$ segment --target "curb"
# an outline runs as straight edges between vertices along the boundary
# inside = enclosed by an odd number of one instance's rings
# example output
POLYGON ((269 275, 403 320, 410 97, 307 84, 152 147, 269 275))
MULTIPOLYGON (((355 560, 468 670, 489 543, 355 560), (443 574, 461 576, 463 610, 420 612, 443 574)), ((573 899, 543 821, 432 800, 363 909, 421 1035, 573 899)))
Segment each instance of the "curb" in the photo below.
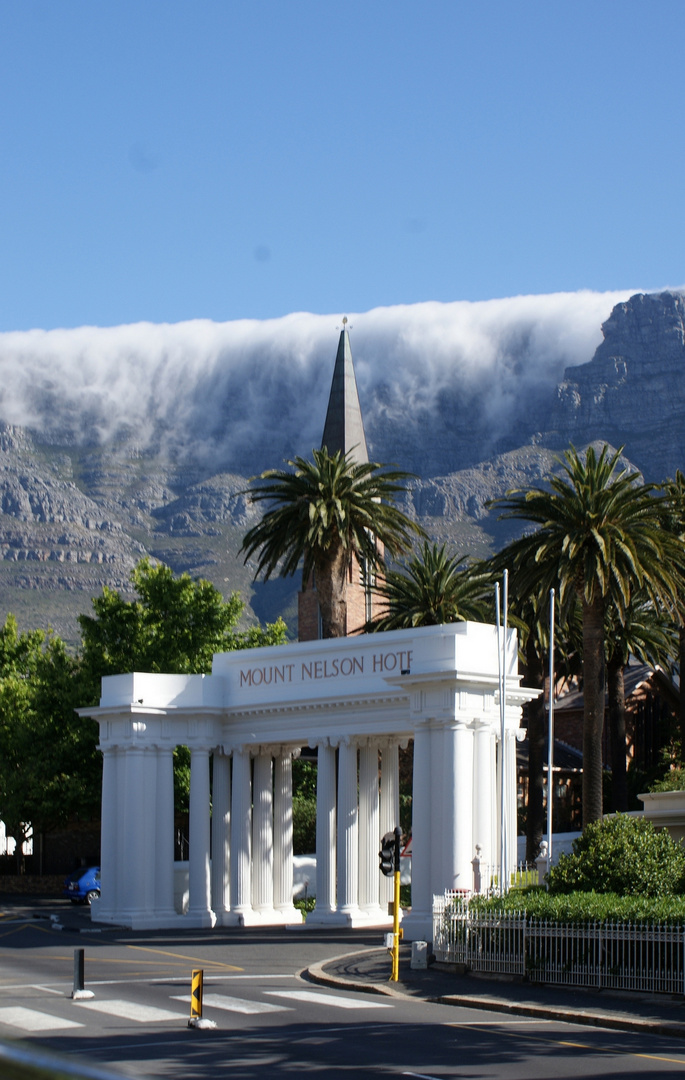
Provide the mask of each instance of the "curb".
POLYGON ((623 1016, 616 1014, 573 1010, 560 1007, 538 1005, 531 1003, 519 1003, 501 999, 467 997, 459 995, 441 995, 426 999, 440 1004, 527 1016, 547 1020, 553 1020, 585 1026, 600 1027, 609 1029, 658 1034, 685 1039, 685 1023, 644 1018, 623 1016))
POLYGON ((333 975, 323 969, 329 965, 343 961, 352 957, 387 951, 373 948, 360 953, 359 949, 327 959, 300 972, 300 976, 308 979, 313 982, 335 988, 344 989, 384 996, 406 999, 409 995, 384 984, 365 982, 358 982, 343 976, 333 975))
POLYGON ((391 997, 407 1001, 416 999, 449 1006, 532 1017, 544 1020, 552 1020, 584 1026, 601 1027, 608 1029, 656 1034, 685 1039, 685 1022, 623 1016, 617 1014, 574 1010, 566 1008, 516 1002, 504 999, 459 995, 414 995, 397 990, 384 984, 362 982, 326 971, 328 966, 351 958, 374 953, 381 950, 370 949, 363 953, 358 950, 327 959, 300 972, 300 976, 316 983, 334 988, 391 997))

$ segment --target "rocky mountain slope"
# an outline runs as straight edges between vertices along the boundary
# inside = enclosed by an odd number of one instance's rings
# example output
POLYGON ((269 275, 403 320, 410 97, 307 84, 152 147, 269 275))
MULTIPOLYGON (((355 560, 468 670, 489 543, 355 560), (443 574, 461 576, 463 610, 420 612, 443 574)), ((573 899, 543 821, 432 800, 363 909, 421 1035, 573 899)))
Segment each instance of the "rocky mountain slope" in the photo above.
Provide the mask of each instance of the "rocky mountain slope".
MULTIPOLYGON (((52 384, 31 388, 30 423, 17 424, 16 389, 7 382, 0 396, 0 568, 0 613, 15 612, 22 628, 52 625, 68 642, 78 641, 76 614, 89 610, 91 598, 106 584, 125 590, 132 565, 146 552, 180 570, 209 577, 225 592, 238 588, 249 603, 247 618, 270 619, 283 610, 293 623, 297 582, 252 585, 250 568, 236 558, 242 537, 257 513, 243 493, 249 472, 280 462, 284 454, 308 453, 304 445, 286 446, 306 379, 295 369, 289 393, 282 391, 283 373, 273 374, 274 416, 281 400, 283 429, 274 433, 275 419, 262 423, 266 400, 242 387, 236 399, 224 397, 218 410, 232 437, 225 438, 215 417, 206 432, 215 452, 210 455, 202 438, 202 410, 197 402, 180 410, 181 421, 195 424, 177 438, 171 420, 142 391, 150 432, 141 440, 141 424, 109 423, 102 398, 75 399, 67 408, 52 384)), ((415 364, 415 387, 410 393, 406 366, 398 387, 388 377, 378 378, 364 397, 365 371, 363 359, 357 370, 370 454, 380 461, 395 461, 418 474, 405 503, 433 536, 474 554, 486 554, 511 537, 513 524, 500 522, 484 505, 510 488, 544 483, 559 454, 572 441, 580 447, 595 439, 625 446, 625 455, 651 479, 663 479, 685 465, 685 299, 677 293, 639 294, 615 306, 602 328, 604 339, 588 362, 567 366, 560 381, 531 370, 530 333, 511 336, 505 376, 494 379, 464 375, 463 365, 428 391, 415 364)), ((320 366, 305 423, 299 422, 297 438, 315 443, 316 410, 327 393, 334 353, 331 349, 330 366, 320 366)), ((261 368, 255 367, 257 385, 268 386, 261 368)), ((546 371, 563 373, 557 358, 546 371)), ((204 388, 205 413, 211 408, 204 388)))

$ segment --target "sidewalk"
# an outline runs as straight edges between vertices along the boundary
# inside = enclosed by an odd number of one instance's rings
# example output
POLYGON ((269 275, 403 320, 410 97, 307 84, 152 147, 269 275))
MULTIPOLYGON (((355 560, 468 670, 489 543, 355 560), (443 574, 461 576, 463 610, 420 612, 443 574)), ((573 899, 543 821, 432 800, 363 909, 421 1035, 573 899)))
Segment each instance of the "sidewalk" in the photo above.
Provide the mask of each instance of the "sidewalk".
POLYGON ((390 957, 385 948, 371 949, 339 956, 310 967, 306 974, 313 981, 341 989, 408 998, 414 998, 472 1009, 485 1010, 622 1030, 647 1032, 685 1039, 685 998, 627 992, 546 986, 521 981, 458 974, 442 966, 433 965, 426 969, 411 969, 411 946, 400 947, 400 980, 395 983, 388 982, 391 968, 390 957))

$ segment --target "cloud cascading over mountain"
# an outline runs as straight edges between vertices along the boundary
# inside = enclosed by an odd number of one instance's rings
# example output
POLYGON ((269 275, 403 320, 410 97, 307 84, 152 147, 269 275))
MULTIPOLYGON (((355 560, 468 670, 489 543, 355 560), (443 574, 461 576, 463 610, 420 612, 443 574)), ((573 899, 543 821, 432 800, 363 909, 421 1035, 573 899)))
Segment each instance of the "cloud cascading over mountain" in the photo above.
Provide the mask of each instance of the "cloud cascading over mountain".
MULTIPOLYGON (((142 324, 0 334, 0 420, 35 430, 43 440, 63 444, 98 444, 122 437, 144 451, 155 450, 215 472, 226 469, 249 474, 298 453, 307 454, 320 442, 341 317, 296 313, 275 320, 220 323, 199 320, 171 325, 142 324)), ((507 438, 563 376, 565 367, 588 362, 601 339, 601 325, 616 304, 631 295, 630 291, 599 293, 585 291, 475 302, 427 303, 381 308, 349 316, 353 354, 371 454, 380 460, 393 460, 416 471, 447 469, 480 459, 507 438)))

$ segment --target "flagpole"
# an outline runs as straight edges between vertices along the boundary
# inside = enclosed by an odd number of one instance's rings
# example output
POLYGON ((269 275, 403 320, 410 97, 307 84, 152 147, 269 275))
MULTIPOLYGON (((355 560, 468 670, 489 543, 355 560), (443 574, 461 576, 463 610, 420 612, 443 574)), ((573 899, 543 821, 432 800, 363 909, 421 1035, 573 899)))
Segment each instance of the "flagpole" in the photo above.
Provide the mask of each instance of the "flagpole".
POLYGON ((548 779, 547 812, 548 864, 551 868, 552 862, 553 830, 553 802, 554 786, 553 782, 554 712, 554 654, 555 592, 553 587, 550 591, 549 661, 548 724, 548 779))
MULTIPOLYGON (((502 784, 504 772, 503 759, 503 740, 500 738, 499 768, 500 772, 500 821, 499 868, 498 881, 500 894, 504 893, 503 885, 504 877, 503 841, 504 833, 504 802, 502 796, 502 784)), ((500 587, 498 581, 495 586, 496 632, 498 667, 498 684, 500 703, 500 730, 502 727, 502 662, 500 608, 500 587)))
POLYGON ((506 640, 508 593, 508 572, 505 569, 503 579, 503 634, 500 613, 500 593, 499 582, 495 586, 495 595, 499 686, 500 708, 500 842, 499 874, 500 893, 504 895, 508 890, 507 837, 505 747, 506 743, 505 724, 506 692, 506 640))

